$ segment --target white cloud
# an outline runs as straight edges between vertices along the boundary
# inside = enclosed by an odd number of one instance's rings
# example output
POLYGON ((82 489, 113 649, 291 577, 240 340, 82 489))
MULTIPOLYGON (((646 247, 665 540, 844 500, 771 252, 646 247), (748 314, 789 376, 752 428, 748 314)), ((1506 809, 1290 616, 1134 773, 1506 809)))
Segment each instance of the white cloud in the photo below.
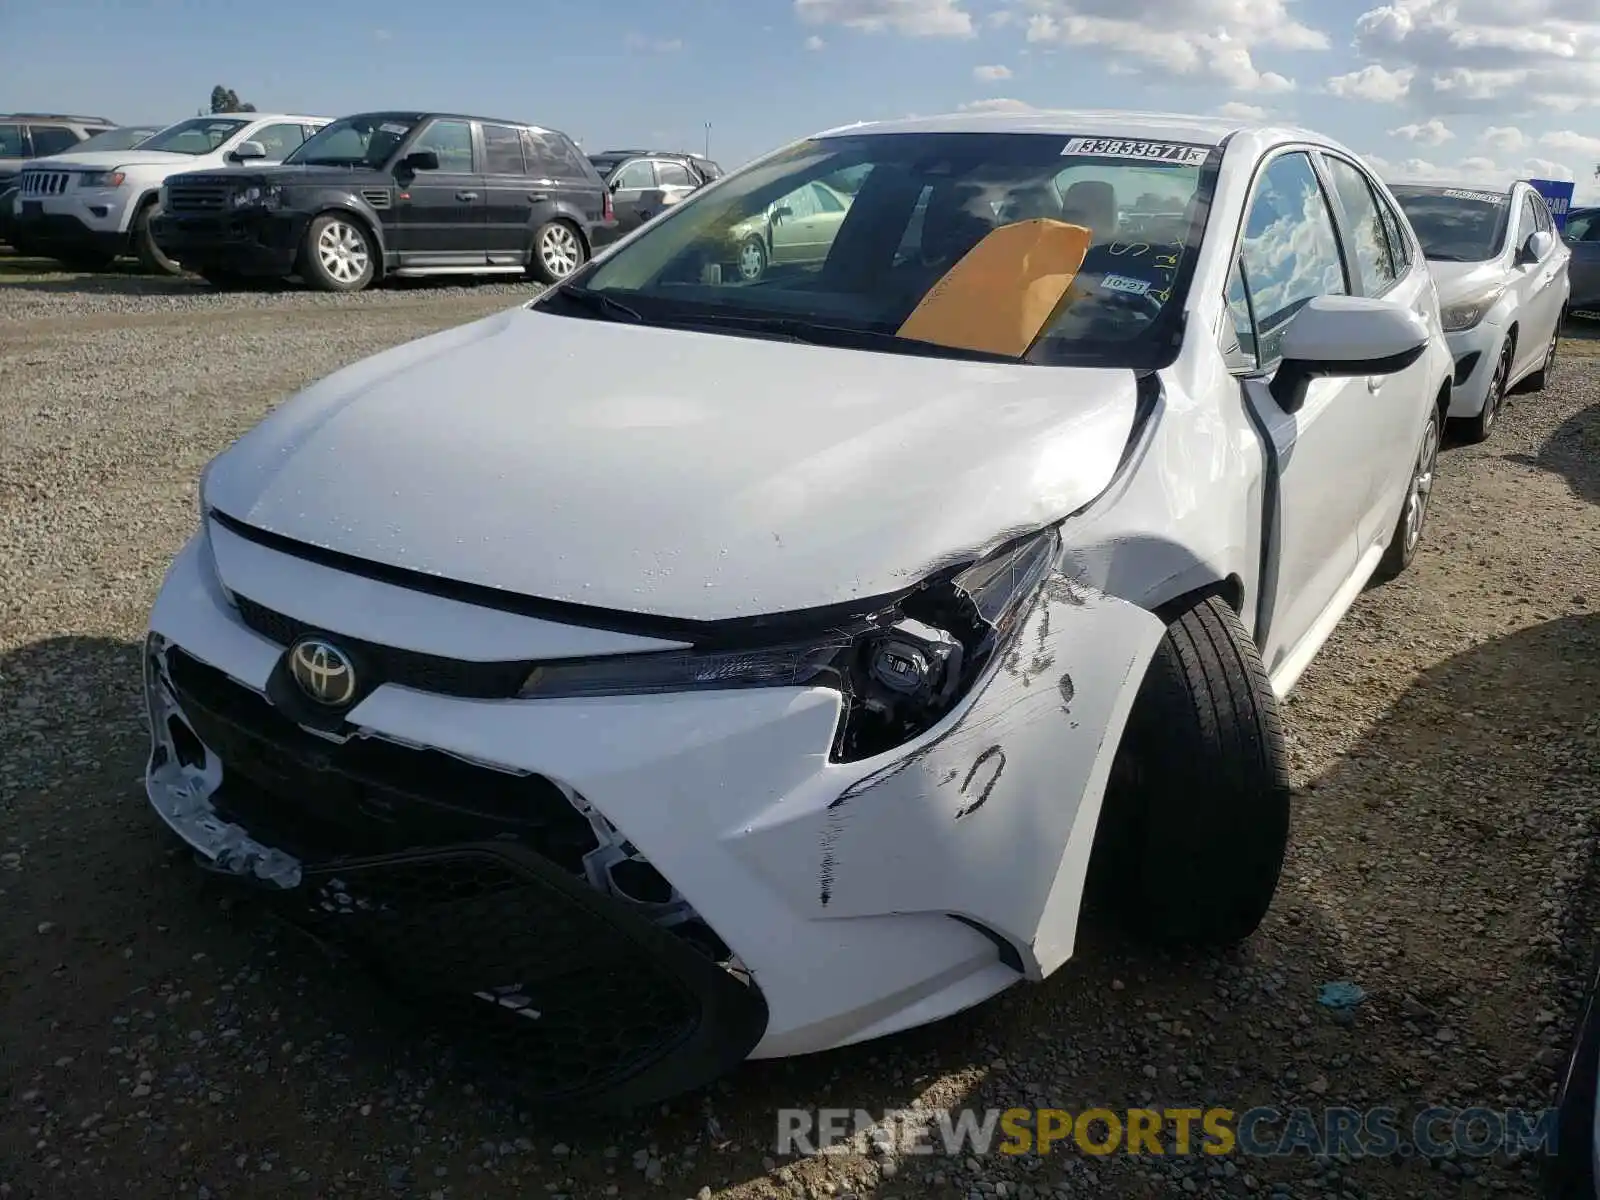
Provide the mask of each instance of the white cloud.
POLYGON ((1265 121, 1268 116, 1268 110, 1262 107, 1239 102, 1227 102, 1217 107, 1215 111, 1218 116, 1241 121, 1265 121))
POLYGON ((1415 71, 1410 68, 1391 71, 1380 65, 1373 64, 1354 72, 1328 79, 1324 86, 1326 91, 1341 98, 1366 100, 1379 103, 1390 103, 1400 100, 1408 94, 1415 71))
POLYGON ((979 113, 1025 113, 1039 111, 1032 105, 1024 101, 1008 98, 991 98, 959 105, 960 111, 979 113))
POLYGON ((1484 129, 1480 137, 1480 141, 1494 151, 1504 153, 1514 152, 1523 149, 1528 140, 1518 128, 1491 126, 1484 129))
POLYGON ((1539 144, 1555 151, 1585 156, 1591 158, 1600 158, 1600 137, 1589 136, 1572 131, 1550 131, 1539 136, 1539 144))
POLYGON ((999 81, 1008 79, 1012 77, 1011 69, 1003 65, 981 65, 974 67, 972 74, 975 80, 982 81, 999 81))
POLYGON ((1027 38, 1030 42, 1101 48, 1114 56, 1114 60, 1169 79, 1223 86, 1235 92, 1279 93, 1294 89, 1293 80, 1279 72, 1261 69, 1254 58, 1257 51, 1325 50, 1329 44, 1326 34, 1291 18, 1288 0, 1030 0, 1035 11, 1028 21, 1027 38))
POLYGON ((813 35, 807 38, 804 43, 805 49, 809 51, 819 51, 825 48, 826 44, 825 40, 819 36, 813 35))
POLYGON ((1369 60, 1390 70, 1414 72, 1409 97, 1430 116, 1484 110, 1504 115, 1541 109, 1572 112, 1600 102, 1600 6, 1592 0, 1390 0, 1361 14, 1355 22, 1355 49, 1369 60))
POLYGON ((813 24, 836 24, 872 33, 889 31, 909 36, 973 37, 973 19, 962 7, 963 0, 794 0, 794 12, 800 20, 813 24))
POLYGON ((1390 135, 1428 146, 1439 146, 1457 136, 1438 118, 1432 118, 1423 123, 1403 125, 1397 128, 1389 130, 1390 135))

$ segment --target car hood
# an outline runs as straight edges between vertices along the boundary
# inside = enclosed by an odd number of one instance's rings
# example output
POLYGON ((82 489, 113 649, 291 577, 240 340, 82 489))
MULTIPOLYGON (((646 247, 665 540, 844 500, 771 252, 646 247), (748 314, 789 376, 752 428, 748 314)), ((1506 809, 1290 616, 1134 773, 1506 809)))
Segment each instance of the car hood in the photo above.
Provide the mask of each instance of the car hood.
POLYGON ((1478 295, 1489 288, 1509 282, 1509 271, 1503 260, 1497 259, 1486 262, 1461 263, 1455 262, 1430 261, 1429 266, 1438 290, 1441 303, 1446 305, 1478 295))
POLYGON ((949 562, 1073 513, 1110 484, 1134 425, 1139 389, 1134 372, 985 363, 812 346, 790 342, 644 327, 548 314, 535 307, 511 310, 383 353, 333 374, 288 401, 212 463, 204 483, 207 506, 258 529, 367 560, 526 595, 634 613, 703 620, 793 611, 891 594, 949 562))
POLYGON ((338 166, 309 166, 294 164, 268 164, 257 161, 198 170, 191 174, 209 176, 224 175, 230 180, 248 180, 284 184, 330 184, 353 183, 365 184, 375 181, 392 186, 395 182, 394 177, 370 168, 338 166))
POLYGON ((134 166, 179 166, 187 164, 198 168, 209 156, 132 149, 123 151, 100 151, 59 155, 27 162, 28 168, 76 169, 81 170, 109 170, 134 166))

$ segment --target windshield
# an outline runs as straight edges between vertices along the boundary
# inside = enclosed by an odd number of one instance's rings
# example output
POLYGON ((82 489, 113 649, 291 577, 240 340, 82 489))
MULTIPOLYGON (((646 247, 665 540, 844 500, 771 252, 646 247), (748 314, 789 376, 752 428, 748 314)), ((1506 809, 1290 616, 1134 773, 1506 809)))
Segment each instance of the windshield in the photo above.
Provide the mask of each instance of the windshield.
POLYGON ((344 118, 327 125, 290 155, 284 162, 303 165, 362 166, 380 168, 406 139, 421 118, 388 114, 371 114, 344 118))
MULTIPOLYGON (((1006 303, 1033 304, 1036 335, 1002 356, 1063 365, 1139 366, 1174 345, 1163 326, 1176 317, 1209 200, 1211 148, 1038 134, 851 134, 803 142, 728 178, 655 219, 637 239, 573 279, 578 292, 603 295, 615 320, 625 311, 646 322, 751 331, 760 320, 779 320, 790 334, 858 332, 892 340, 913 311, 945 303, 949 292, 933 288, 977 244, 1020 248, 998 273, 1006 303), (1047 246, 1061 263, 1060 247, 1089 245, 1080 269, 1058 265, 1050 275, 1029 260, 1026 245, 1047 246), (1039 218, 1047 223, 1031 230, 1046 241, 990 239, 995 230, 1039 218)), ((989 281, 968 274, 972 288, 996 286, 992 271, 989 281)), ((964 294, 974 313, 984 307, 975 290, 964 294)), ((918 336, 914 353, 941 353, 918 336)))
POLYGON ((80 142, 65 153, 76 153, 124 150, 139 146, 159 131, 155 128, 145 127, 127 127, 107 130, 80 142))
POLYGON ((1436 261, 1459 262, 1477 262, 1492 259, 1499 253, 1509 211, 1509 196, 1502 193, 1461 190, 1396 187, 1391 189, 1414 228, 1426 258, 1436 261))
POLYGON ((140 145, 142 150, 179 153, 198 156, 208 154, 220 147, 250 122, 245 119, 235 119, 223 117, 203 117, 184 121, 167 128, 140 145))

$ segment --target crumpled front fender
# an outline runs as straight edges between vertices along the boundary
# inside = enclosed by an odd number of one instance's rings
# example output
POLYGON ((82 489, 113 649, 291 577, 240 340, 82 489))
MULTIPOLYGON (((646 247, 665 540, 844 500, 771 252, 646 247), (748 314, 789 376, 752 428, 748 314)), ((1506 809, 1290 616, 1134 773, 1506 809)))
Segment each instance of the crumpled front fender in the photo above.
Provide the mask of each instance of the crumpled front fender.
POLYGON ((741 853, 796 906, 818 921, 917 912, 947 914, 979 925, 1015 947, 1026 976, 1042 979, 1071 956, 1098 815, 1113 757, 1142 679, 1166 626, 1145 610, 1057 573, 1048 578, 1016 640, 975 686, 970 698, 924 737, 845 785, 825 806, 795 811, 781 801, 767 810, 741 837, 741 853))

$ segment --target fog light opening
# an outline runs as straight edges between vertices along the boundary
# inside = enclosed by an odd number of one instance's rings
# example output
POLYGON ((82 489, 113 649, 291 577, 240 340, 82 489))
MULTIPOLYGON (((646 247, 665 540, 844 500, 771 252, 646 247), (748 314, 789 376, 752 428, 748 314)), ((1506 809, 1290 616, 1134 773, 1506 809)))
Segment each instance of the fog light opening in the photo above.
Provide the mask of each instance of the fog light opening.
POLYGON ((637 858, 631 858, 612 864, 608 870, 612 885, 620 894, 639 903, 659 905, 671 903, 674 898, 674 890, 664 877, 648 862, 637 858))
POLYGON ((182 718, 176 715, 169 715, 167 722, 167 731, 179 764, 185 767, 196 769, 203 769, 206 762, 206 750, 203 743, 182 718))

